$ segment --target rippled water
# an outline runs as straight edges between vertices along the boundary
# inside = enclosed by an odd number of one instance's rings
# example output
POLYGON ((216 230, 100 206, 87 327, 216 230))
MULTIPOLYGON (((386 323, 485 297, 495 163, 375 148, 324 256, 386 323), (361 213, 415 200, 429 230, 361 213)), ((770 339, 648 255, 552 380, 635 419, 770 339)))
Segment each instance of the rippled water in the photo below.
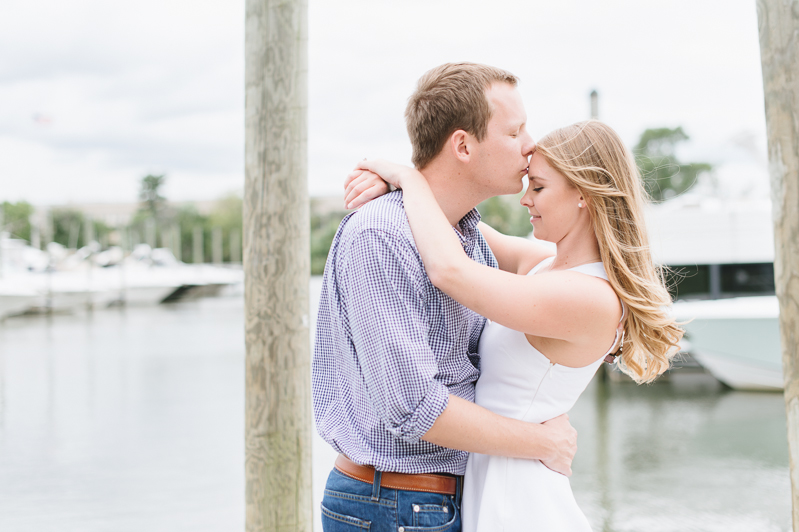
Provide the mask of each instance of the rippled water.
MULTIPOLYGON (((13 318, 0 323, 0 527, 1 531, 232 531, 244 529, 244 389, 243 302, 238 298, 217 298, 144 309, 128 308, 60 316, 13 318)), ((597 531, 786 531, 790 529, 790 491, 784 408, 781 395, 733 392, 722 388, 706 375, 676 374, 669 382, 642 387, 624 383, 592 383, 571 414, 580 435, 572 482, 576 497, 597 531)), ((314 443, 314 488, 316 507, 334 454, 318 437, 314 443)), ((312 281, 312 297, 318 297, 318 281, 312 281)))

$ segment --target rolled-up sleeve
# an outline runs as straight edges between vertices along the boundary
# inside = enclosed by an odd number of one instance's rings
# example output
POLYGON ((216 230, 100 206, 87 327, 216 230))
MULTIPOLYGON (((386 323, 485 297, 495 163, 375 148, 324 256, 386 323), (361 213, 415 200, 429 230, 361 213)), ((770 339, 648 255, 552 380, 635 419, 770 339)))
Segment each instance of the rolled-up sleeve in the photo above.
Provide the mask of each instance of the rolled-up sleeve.
POLYGON ((429 319, 425 296, 424 269, 412 245, 402 237, 376 229, 367 229, 354 236, 347 247, 341 251, 339 270, 346 292, 342 294, 347 310, 349 331, 371 405, 388 432, 408 443, 417 443, 447 406, 449 393, 446 387, 438 378, 439 363, 429 344, 429 319))

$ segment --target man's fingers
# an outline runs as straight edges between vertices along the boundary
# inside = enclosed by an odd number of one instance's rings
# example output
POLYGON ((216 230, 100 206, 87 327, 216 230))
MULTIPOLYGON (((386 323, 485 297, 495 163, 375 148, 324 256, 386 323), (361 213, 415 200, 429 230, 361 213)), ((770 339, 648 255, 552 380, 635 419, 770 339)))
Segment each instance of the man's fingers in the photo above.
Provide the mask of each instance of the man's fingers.
POLYGON ((577 431, 570 425, 567 414, 563 414, 545 422, 543 425, 548 427, 554 431, 555 441, 555 455, 550 460, 541 462, 547 467, 566 476, 572 476, 571 465, 577 449, 577 431))

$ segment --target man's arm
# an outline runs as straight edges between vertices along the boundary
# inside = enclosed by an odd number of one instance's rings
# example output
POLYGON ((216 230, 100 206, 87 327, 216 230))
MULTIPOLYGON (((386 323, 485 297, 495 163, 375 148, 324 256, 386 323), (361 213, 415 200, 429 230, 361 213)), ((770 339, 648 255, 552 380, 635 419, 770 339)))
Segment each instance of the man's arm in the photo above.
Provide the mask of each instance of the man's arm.
POLYGON ((447 407, 421 439, 440 446, 476 453, 540 460, 549 468, 567 476, 571 476, 571 464, 576 451, 576 431, 571 427, 565 414, 543 424, 530 423, 504 417, 454 395, 450 395, 447 407))
POLYGON ((529 423, 500 416, 448 392, 445 386, 434 377, 440 369, 428 343, 427 324, 429 320, 421 297, 413 287, 416 278, 424 275, 415 253, 405 241, 381 230, 367 230, 354 237, 343 254, 339 270, 341 289, 346 291, 349 311, 349 325, 359 364, 373 407, 389 432, 408 442, 424 440, 434 444, 458 450, 541 460, 552 469, 568 475, 575 448, 576 432, 570 427, 564 416, 544 425, 529 423))

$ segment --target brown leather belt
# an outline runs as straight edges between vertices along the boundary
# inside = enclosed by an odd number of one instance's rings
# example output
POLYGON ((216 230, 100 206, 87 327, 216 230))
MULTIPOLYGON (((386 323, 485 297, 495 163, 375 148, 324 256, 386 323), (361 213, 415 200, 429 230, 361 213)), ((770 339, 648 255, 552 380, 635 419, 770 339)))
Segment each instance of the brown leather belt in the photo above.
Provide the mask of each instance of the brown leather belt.
MULTIPOLYGON (((380 485, 386 488, 413 491, 456 495, 457 477, 444 474, 408 474, 392 472, 383 472, 381 476, 380 485)), ((348 477, 371 484, 374 482, 375 467, 357 464, 340 453, 335 461, 335 468, 348 477)))

